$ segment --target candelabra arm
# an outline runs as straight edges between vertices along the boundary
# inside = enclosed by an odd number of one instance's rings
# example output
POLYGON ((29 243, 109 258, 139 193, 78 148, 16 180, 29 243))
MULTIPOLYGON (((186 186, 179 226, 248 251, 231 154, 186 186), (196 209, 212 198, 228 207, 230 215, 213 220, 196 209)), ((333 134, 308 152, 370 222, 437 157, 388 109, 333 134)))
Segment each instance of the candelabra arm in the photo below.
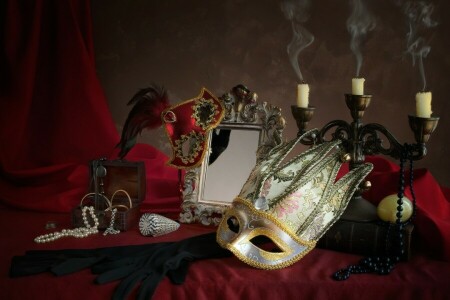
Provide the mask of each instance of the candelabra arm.
MULTIPOLYGON (((364 155, 373 155, 380 154, 384 155, 389 156, 395 159, 400 159, 400 155, 403 148, 403 145, 383 126, 379 124, 375 123, 370 123, 362 126, 359 132, 358 140, 363 142, 362 150, 364 155), (380 135, 384 136, 387 140, 388 144, 386 145, 380 135)), ((419 160, 426 155, 426 147, 424 143, 417 143, 413 145, 412 152, 412 160, 419 160)))
POLYGON ((315 137, 311 138, 312 137, 306 137, 301 140, 301 144, 307 145, 320 144, 327 141, 333 141, 339 139, 341 140, 346 150, 350 149, 348 147, 349 141, 353 136, 351 125, 346 122, 342 120, 335 120, 325 124, 321 130, 317 133, 315 137), (327 140, 326 135, 335 128, 334 132, 331 133, 331 138, 327 140))
POLYGON ((348 143, 348 141, 353 139, 353 131, 351 125, 345 121, 341 120, 335 120, 330 122, 323 126, 319 133, 319 141, 322 142, 327 141, 326 137, 325 137, 328 132, 335 128, 334 132, 331 134, 331 138, 332 137, 330 141, 333 141, 339 139, 346 143, 348 143))

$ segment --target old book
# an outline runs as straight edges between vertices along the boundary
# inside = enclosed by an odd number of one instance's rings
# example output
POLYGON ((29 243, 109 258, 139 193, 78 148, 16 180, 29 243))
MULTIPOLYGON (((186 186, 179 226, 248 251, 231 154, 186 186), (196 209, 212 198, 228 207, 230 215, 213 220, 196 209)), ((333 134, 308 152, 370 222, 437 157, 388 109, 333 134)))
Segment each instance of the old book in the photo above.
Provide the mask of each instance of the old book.
MULTIPOLYGON (((365 256, 384 255, 393 253, 393 242, 397 237, 397 229, 392 225, 390 230, 388 225, 378 222, 359 222, 344 220, 341 219, 336 222, 325 234, 318 242, 317 247, 327 249, 348 253, 359 254, 365 256)), ((413 224, 408 224, 404 229, 403 237, 405 254, 401 259, 408 260, 411 254, 411 236, 413 228, 413 224)))

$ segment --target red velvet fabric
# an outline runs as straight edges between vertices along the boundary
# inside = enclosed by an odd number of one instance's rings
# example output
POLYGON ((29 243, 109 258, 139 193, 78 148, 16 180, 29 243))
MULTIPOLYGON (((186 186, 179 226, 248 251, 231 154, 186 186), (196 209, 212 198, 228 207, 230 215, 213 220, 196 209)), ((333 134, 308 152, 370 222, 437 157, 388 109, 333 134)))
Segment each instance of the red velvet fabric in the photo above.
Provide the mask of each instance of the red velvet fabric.
MULTIPOLYGON (((332 280, 331 275, 337 270, 360 261, 360 256, 316 248, 294 265, 280 270, 263 270, 252 268, 233 256, 226 258, 194 261, 189 268, 185 282, 180 285, 174 285, 166 278, 159 284, 152 299, 195 300, 274 299, 370 299, 431 299, 435 300, 448 299, 450 288, 448 281, 450 277, 450 262, 444 262, 431 259, 420 253, 415 253, 410 261, 398 263, 391 275, 383 276, 368 274, 352 275, 347 281, 339 282, 332 280)), ((49 273, 17 278, 8 278, 10 260, 13 255, 23 255, 26 250, 80 249, 174 241, 214 231, 215 227, 208 227, 198 224, 181 224, 180 230, 155 238, 141 236, 136 226, 121 234, 104 236, 100 234, 81 239, 65 238, 46 244, 37 244, 32 241, 36 236, 48 232, 44 227, 49 220, 57 223, 57 230, 71 226, 67 214, 43 213, 0 208, 0 227, 9 229, 14 223, 14 230, 0 230, 0 240, 2 240, 2 258, 0 262, 0 298, 11 300, 27 299, 48 300, 110 299, 118 282, 101 285, 93 284, 95 277, 88 269, 68 275, 57 277, 49 273)), ((135 299, 136 289, 129 299, 135 299)))
MULTIPOLYGON (((104 157, 117 159, 116 145, 119 138, 95 70, 89 0, 68 0, 18 1, 12 0, 2 3, 4 18, 2 41, 1 75, 7 82, 2 82, 0 93, 0 202, 16 208, 53 212, 68 212, 79 203, 88 186, 88 160, 104 157)), ((145 161, 148 183, 145 207, 154 208, 159 211, 163 203, 172 201, 171 207, 179 206, 177 171, 165 166, 167 158, 154 148, 140 144, 131 151, 126 159, 145 161)))

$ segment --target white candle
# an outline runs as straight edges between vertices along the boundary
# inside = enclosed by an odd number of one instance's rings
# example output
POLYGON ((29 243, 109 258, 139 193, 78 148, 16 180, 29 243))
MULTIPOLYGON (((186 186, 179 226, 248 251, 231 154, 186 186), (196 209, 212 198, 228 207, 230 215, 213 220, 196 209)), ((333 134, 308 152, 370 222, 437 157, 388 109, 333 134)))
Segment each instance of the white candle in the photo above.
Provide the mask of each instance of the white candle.
POLYGON ((363 78, 352 78, 352 94, 355 95, 364 95, 364 83, 365 79, 363 78))
POLYGON ((308 108, 309 102, 309 85, 305 83, 300 83, 302 84, 298 84, 297 89, 297 106, 299 107, 308 108))
POLYGON ((432 95, 431 92, 420 92, 415 95, 416 102, 416 116, 419 117, 426 118, 430 118, 432 113, 431 106, 432 95))

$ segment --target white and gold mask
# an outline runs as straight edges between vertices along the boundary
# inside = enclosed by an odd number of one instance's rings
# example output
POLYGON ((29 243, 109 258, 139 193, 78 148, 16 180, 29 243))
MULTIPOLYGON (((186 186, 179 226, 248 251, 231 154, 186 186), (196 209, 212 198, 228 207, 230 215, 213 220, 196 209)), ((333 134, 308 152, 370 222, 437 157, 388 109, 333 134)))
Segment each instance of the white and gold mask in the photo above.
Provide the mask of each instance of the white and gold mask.
POLYGON ((257 163, 238 195, 224 215, 217 232, 217 240, 220 245, 234 253, 239 259, 252 266, 264 269, 276 269, 285 267, 295 263, 315 247, 316 243, 325 232, 342 214, 359 184, 372 169, 372 164, 363 164, 352 170, 336 182, 336 176, 341 166, 345 161, 345 154, 340 151, 339 147, 340 141, 326 142, 313 147, 280 166, 281 162, 303 137, 312 133, 311 131, 289 142, 280 144, 273 149, 266 158, 257 163), (254 243, 254 238, 267 237, 278 249, 274 251, 266 250, 254 243))

